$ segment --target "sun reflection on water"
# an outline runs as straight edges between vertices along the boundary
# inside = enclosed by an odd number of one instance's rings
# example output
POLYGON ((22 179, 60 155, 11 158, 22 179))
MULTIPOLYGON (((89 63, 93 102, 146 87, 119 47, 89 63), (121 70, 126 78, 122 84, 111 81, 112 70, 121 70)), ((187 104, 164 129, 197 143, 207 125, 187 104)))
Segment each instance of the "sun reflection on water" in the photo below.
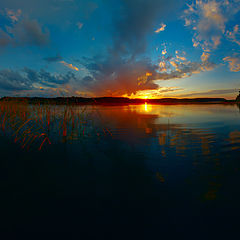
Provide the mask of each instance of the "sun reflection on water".
POLYGON ((147 102, 145 102, 144 107, 145 112, 148 112, 148 107, 147 102))

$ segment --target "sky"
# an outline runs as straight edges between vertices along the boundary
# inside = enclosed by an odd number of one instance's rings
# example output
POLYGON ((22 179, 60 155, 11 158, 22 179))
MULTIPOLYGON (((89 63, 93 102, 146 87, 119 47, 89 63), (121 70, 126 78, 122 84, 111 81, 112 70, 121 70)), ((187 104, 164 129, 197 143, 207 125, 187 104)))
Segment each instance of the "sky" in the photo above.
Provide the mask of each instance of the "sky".
POLYGON ((155 98, 172 97, 185 98, 208 97, 223 97, 227 99, 233 99, 237 96, 240 82, 240 0, 128 0, 0 0, 0 96, 34 96, 45 97, 68 96, 94 97, 109 96, 121 96, 135 98, 155 98))

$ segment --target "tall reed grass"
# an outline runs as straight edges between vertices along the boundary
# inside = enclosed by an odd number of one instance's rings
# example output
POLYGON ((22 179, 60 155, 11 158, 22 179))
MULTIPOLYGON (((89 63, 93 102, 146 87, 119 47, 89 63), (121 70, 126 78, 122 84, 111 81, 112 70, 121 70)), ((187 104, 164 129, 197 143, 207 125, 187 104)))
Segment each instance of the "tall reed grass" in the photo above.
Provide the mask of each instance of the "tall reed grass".
POLYGON ((3 101, 0 101, 0 134, 12 138, 14 142, 19 144, 23 148, 29 149, 31 147, 36 147, 40 150, 49 145, 59 142, 75 141, 92 136, 111 135, 111 132, 106 128, 101 127, 99 128, 94 124, 97 119, 95 118, 101 119, 95 106, 62 105, 38 104, 28 104, 27 100, 21 99, 21 101, 8 101, 8 99, 4 99, 3 101))

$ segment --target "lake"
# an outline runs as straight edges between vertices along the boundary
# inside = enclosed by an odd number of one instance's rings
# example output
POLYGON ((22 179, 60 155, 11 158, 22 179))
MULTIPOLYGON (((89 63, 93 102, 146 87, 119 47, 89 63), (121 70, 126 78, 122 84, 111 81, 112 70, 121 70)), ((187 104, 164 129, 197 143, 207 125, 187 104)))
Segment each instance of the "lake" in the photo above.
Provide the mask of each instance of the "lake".
POLYGON ((2 108, 1 117, 0 145, 1 155, 0 179, 1 195, 1 233, 9 239, 29 238, 34 239, 53 238, 78 239, 100 238, 121 239, 129 238, 158 239, 162 237, 186 239, 213 239, 224 236, 229 238, 239 235, 240 194, 240 111, 237 105, 206 104, 198 105, 145 105, 113 106, 72 106, 66 111, 66 106, 27 106, 2 108))

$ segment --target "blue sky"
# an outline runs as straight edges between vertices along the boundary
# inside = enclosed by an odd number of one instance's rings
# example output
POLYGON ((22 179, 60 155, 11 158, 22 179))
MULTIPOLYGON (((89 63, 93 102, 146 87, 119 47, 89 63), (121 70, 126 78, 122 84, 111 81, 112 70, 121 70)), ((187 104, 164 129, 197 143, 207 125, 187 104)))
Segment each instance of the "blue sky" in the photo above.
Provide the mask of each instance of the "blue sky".
POLYGON ((216 97, 235 98, 240 87, 240 0, 191 0, 187 1, 175 0, 80 0, 0 0, 0 96, 117 96, 140 97, 216 97))

